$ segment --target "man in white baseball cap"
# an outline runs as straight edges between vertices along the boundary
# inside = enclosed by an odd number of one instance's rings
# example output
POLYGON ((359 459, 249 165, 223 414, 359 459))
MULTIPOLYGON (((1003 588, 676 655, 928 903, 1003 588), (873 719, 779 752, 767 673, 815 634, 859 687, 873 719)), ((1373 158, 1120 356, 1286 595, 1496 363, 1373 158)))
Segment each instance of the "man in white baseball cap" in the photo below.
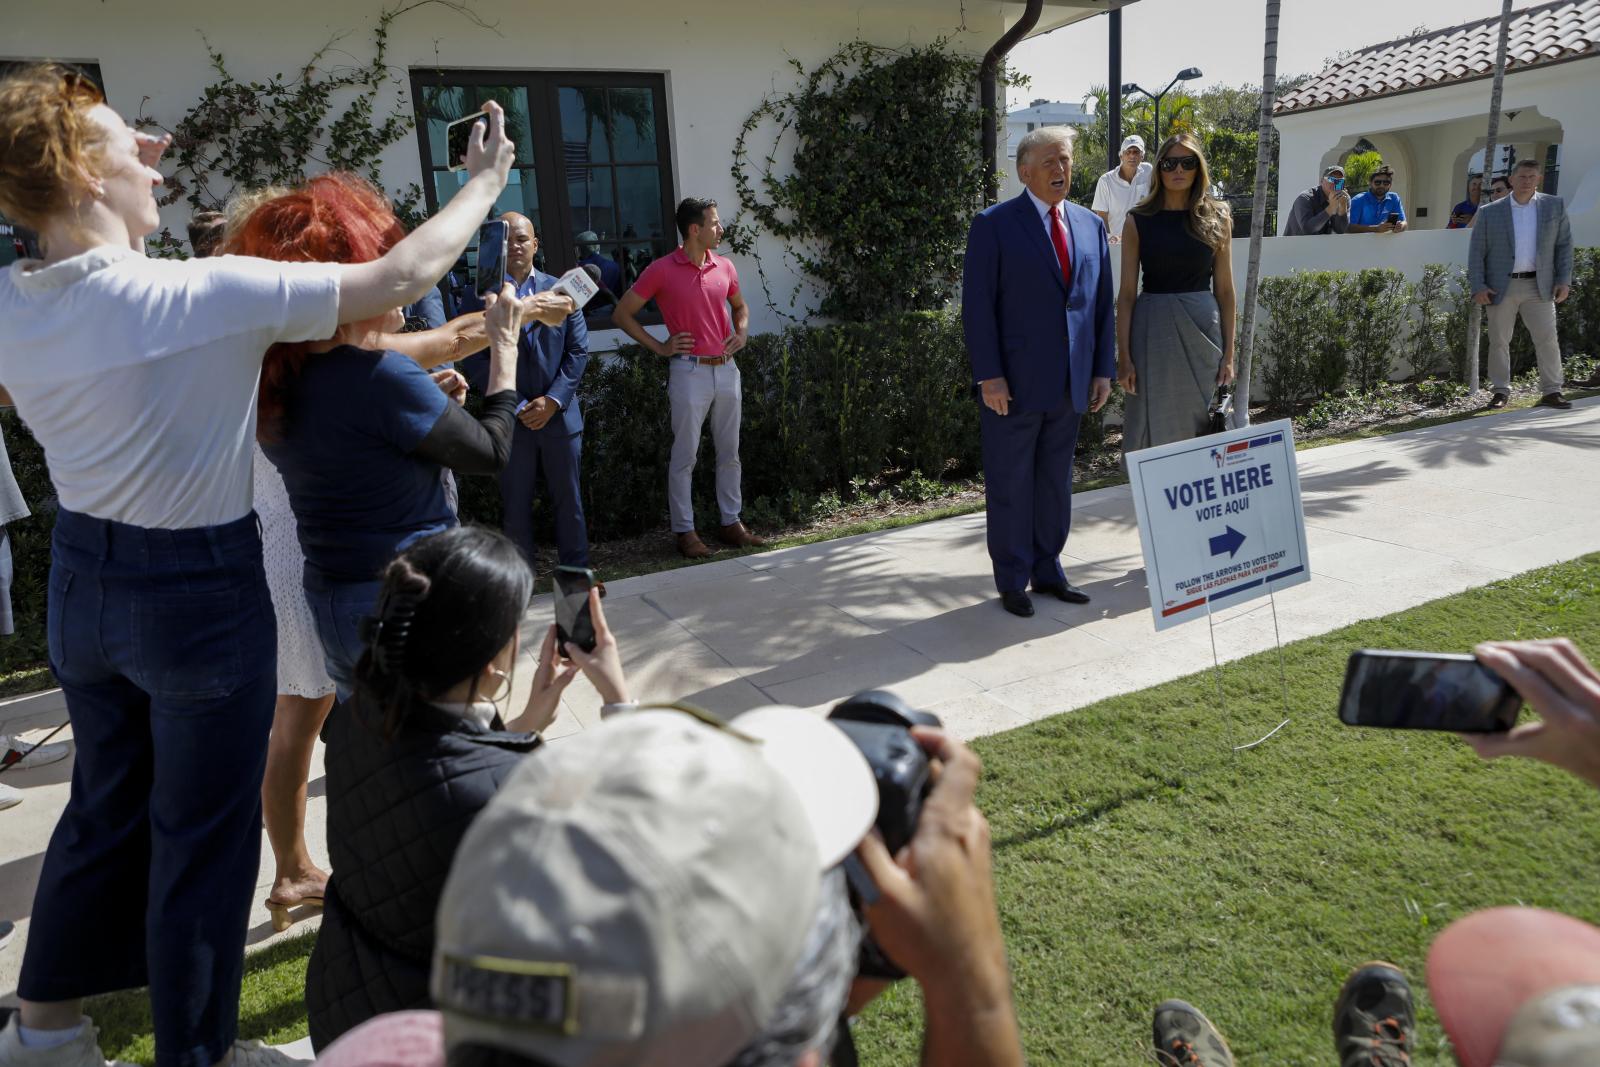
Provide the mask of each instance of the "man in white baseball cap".
POLYGON ((1106 223, 1109 243, 1119 244, 1128 212, 1150 192, 1152 167, 1145 159, 1145 144, 1141 136, 1133 134, 1123 138, 1120 151, 1120 166, 1104 173, 1097 182, 1091 209, 1106 223))
POLYGON ((866 877, 855 881, 875 942, 920 984, 925 1011, 923 1064, 935 1067, 1019 1067, 1023 1064, 992 882, 988 825, 973 803, 980 767, 971 750, 937 730, 913 729, 937 774, 908 847, 894 858, 870 828, 878 791, 867 764, 845 735, 828 721, 794 708, 760 708, 725 724, 701 715, 648 708, 615 715, 589 731, 548 746, 521 766, 474 823, 459 847, 438 916, 432 993, 439 1011, 383 1015, 341 1037, 318 1058, 327 1067, 818 1067, 827 1062, 846 1012, 857 1012, 882 986, 856 977, 862 939, 839 862, 854 853, 866 877))

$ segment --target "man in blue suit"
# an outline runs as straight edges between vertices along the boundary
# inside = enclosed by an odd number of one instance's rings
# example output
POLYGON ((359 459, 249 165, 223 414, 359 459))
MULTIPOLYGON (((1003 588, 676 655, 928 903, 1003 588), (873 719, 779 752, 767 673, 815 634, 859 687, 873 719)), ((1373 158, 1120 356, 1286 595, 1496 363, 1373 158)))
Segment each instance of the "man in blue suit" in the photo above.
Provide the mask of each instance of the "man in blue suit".
POLYGON ((1068 582, 1060 563, 1070 524, 1073 457, 1081 414, 1099 410, 1107 401, 1116 364, 1114 306, 1107 237, 1103 223, 1089 210, 1066 202, 1072 166, 1072 128, 1046 127, 1027 133, 1018 145, 1017 170, 1026 190, 1016 198, 986 209, 972 222, 965 259, 962 315, 975 392, 981 397, 980 417, 987 506, 987 543, 1003 608, 1021 617, 1034 614, 1026 586, 1073 604, 1088 603, 1088 595, 1068 582))
MULTIPOLYGON (((504 533, 516 543, 532 567, 534 560, 532 509, 541 470, 554 507, 558 561, 563 565, 588 566, 589 552, 580 488, 583 420, 575 388, 589 361, 587 328, 581 310, 571 313, 559 328, 528 322, 518 343, 517 390, 521 401, 508 462, 501 476, 504 533)), ((508 224, 507 272, 519 298, 550 289, 558 279, 532 268, 538 241, 532 222, 523 214, 508 212, 500 217, 508 224)), ((461 368, 474 388, 482 388, 487 378, 487 352, 462 360, 461 368)))

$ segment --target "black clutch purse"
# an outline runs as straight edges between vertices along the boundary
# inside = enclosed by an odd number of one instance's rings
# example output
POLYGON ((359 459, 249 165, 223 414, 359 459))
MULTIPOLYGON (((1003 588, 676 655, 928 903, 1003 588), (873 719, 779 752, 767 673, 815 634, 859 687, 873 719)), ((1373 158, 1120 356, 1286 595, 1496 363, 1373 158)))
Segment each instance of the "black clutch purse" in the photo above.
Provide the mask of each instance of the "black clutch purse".
POLYGON ((1213 434, 1222 432, 1228 429, 1228 422, 1233 406, 1233 396, 1231 390, 1226 386, 1218 386, 1208 408, 1208 433, 1213 434))

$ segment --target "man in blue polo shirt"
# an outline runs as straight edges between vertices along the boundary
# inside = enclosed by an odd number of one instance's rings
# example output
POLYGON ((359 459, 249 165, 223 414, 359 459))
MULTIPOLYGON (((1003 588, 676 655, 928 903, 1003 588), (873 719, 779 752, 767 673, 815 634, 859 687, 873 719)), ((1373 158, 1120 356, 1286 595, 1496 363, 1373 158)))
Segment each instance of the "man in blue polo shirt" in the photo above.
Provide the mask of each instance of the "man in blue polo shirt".
POLYGON ((1407 225, 1405 212, 1398 194, 1392 191, 1394 173, 1391 167, 1384 163, 1369 178, 1369 190, 1354 197, 1350 204, 1348 233, 1399 233, 1405 231, 1407 225))

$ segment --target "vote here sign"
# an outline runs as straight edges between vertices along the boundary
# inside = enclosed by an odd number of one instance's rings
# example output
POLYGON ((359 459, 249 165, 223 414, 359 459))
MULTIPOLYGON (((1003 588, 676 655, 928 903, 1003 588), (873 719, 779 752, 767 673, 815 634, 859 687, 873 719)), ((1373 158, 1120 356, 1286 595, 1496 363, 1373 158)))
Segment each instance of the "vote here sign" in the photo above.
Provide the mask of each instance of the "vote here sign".
POLYGON ((1161 630, 1207 614, 1208 610, 1229 606, 1307 581, 1310 577, 1298 474, 1290 421, 1285 420, 1132 452, 1127 460, 1139 526, 1155 628, 1161 630))

